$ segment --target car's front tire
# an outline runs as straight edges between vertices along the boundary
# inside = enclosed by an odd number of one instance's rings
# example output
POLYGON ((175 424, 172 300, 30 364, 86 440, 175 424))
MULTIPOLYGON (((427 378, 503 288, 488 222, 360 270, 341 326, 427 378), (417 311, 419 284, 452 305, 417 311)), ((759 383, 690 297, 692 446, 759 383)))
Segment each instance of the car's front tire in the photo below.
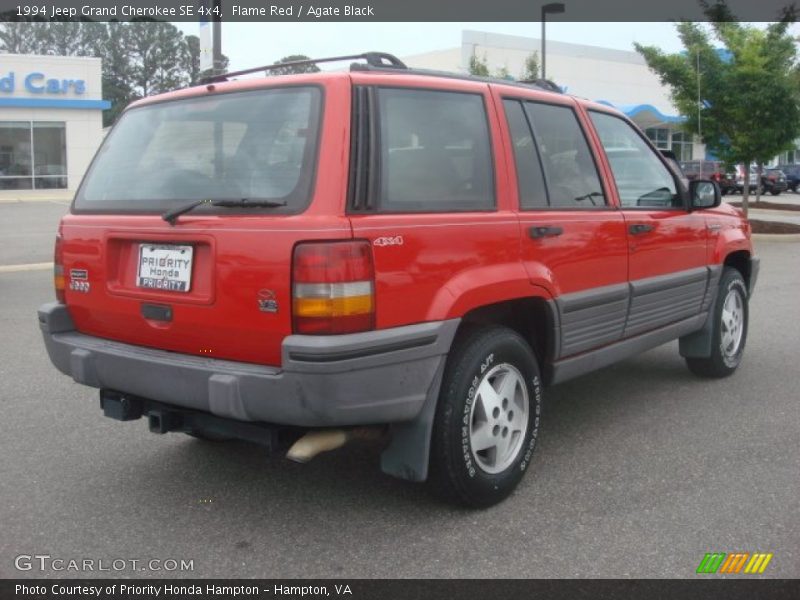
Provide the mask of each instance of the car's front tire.
POLYGON ((429 480, 431 485, 448 500, 472 507, 488 507, 505 499, 517 486, 530 463, 539 431, 542 398, 541 377, 535 356, 527 342, 515 332, 503 327, 482 327, 466 331, 459 335, 449 356, 443 380, 432 433, 429 480))
POLYGON ((747 335, 749 320, 748 291, 744 279, 739 271, 731 267, 725 267, 720 280, 718 294, 710 317, 712 320, 712 356, 702 358, 686 357, 687 365, 691 372, 699 376, 719 378, 730 375, 738 368, 743 356, 747 335))

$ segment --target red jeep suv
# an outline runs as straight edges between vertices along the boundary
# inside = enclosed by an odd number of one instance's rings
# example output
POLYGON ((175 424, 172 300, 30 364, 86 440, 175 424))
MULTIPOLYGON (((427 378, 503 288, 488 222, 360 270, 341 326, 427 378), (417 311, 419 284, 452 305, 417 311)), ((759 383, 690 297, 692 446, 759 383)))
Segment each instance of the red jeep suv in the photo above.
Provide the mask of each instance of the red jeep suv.
POLYGON ((250 440, 303 459, 340 444, 354 433, 379 428, 388 440, 380 464, 386 473, 412 481, 428 480, 449 498, 471 506, 489 506, 512 492, 529 466, 539 432, 543 389, 676 339, 691 372, 716 378, 733 373, 742 359, 748 328, 748 301, 758 274, 747 222, 738 210, 720 203, 720 189, 711 181, 681 182, 640 130, 616 110, 535 85, 408 69, 390 54, 357 54, 349 71, 234 79, 266 67, 219 76, 195 87, 144 99, 130 106, 103 142, 58 230, 55 251, 56 301, 38 309, 45 345, 54 365, 77 382, 99 389, 103 413, 120 421, 146 417, 153 432, 181 431, 201 438, 250 440))

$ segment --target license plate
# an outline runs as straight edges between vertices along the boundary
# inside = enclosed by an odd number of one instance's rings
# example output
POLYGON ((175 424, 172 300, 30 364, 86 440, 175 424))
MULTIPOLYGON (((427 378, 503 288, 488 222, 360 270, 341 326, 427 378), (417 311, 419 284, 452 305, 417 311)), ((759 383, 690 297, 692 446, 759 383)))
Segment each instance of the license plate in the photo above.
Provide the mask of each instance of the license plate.
POLYGON ((147 288, 169 291, 186 292, 190 291, 191 281, 193 250, 193 246, 172 245, 140 244, 137 278, 137 286, 147 288))

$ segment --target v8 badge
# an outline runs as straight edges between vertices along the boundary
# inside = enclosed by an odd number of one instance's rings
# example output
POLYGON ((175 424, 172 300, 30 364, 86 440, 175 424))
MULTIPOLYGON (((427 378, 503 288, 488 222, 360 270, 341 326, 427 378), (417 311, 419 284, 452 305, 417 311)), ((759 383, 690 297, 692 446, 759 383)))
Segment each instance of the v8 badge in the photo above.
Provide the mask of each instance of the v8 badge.
POLYGON ((258 307, 261 312, 276 313, 278 310, 278 303, 272 290, 266 289, 260 289, 257 294, 257 299, 258 307))

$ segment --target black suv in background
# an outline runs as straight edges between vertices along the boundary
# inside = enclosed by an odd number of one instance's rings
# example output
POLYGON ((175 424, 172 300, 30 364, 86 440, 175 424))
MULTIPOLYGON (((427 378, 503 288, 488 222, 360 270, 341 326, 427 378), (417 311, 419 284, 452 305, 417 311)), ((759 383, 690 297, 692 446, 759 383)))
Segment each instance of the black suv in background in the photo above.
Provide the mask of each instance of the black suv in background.
POLYGON ((764 193, 768 192, 775 196, 788 189, 787 178, 783 171, 777 168, 764 168, 761 179, 764 193))
POLYGON ((800 181, 800 164, 785 164, 783 165, 778 165, 778 167, 785 175, 788 188, 793 192, 797 192, 800 181))

